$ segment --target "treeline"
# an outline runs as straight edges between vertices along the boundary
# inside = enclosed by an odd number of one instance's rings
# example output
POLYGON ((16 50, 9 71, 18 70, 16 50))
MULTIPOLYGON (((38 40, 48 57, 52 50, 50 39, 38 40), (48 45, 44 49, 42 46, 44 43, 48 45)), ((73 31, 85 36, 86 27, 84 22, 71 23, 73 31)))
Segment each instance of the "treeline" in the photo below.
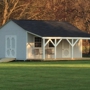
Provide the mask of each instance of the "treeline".
POLYGON ((0 26, 4 24, 6 24, 4 23, 10 19, 24 19, 41 20, 52 20, 67 21, 71 23, 80 29, 85 31, 89 33, 90 33, 90 0, 0 0, 0 26))

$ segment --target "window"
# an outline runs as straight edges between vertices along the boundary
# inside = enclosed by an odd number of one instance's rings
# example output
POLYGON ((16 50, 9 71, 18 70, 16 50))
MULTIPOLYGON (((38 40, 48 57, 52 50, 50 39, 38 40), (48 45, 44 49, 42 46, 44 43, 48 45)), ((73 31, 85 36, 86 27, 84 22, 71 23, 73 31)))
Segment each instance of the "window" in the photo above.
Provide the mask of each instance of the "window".
POLYGON ((50 41, 49 43, 49 47, 54 47, 54 44, 53 46, 52 42, 55 43, 55 40, 53 38, 51 43, 50 41))
POLYGON ((42 42, 41 38, 37 37, 35 37, 35 47, 41 47, 41 40, 42 42))

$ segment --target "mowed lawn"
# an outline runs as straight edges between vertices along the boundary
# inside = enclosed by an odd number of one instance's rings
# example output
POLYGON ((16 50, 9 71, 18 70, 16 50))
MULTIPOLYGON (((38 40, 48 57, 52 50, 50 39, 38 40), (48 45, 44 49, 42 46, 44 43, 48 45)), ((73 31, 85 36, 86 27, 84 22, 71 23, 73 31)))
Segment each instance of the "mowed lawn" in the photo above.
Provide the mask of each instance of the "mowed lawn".
POLYGON ((4 63, 0 63, 0 90, 90 90, 90 61, 56 61, 54 62, 16 62, 4 63))

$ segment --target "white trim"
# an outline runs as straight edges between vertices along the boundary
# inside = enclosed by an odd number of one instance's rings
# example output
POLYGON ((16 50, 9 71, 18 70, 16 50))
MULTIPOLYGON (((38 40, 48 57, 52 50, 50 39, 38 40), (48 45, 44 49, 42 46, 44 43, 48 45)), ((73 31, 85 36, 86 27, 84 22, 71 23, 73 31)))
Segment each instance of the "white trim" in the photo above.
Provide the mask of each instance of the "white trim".
POLYGON ((72 40, 72 60, 73 58, 73 38, 72 40))
POLYGON ((56 47, 62 40, 61 38, 56 44, 56 47))
POLYGON ((78 38, 73 44, 74 47, 75 45, 79 40, 78 38))
MULTIPOLYGON (((66 39, 71 46, 72 46, 72 43, 67 39, 66 39)), ((72 40, 72 39, 71 38, 71 40, 72 40)))
MULTIPOLYGON (((75 43, 74 41, 71 42, 67 39, 66 39, 71 46, 75 46, 75 45, 78 41, 80 39, 76 39, 75 43)), ((70 39, 73 40, 75 39, 70 39)))
POLYGON ((28 59, 27 55, 28 55, 27 45, 28 41, 28 33, 26 31, 26 59, 28 59))
POLYGON ((49 39, 51 43, 55 46, 55 45, 51 39, 49 39))
POLYGON ((43 54, 43 60, 45 60, 45 39, 43 39, 43 52, 42 50, 43 54))
POLYGON ((57 53, 56 49, 57 47, 56 42, 56 38, 55 41, 55 47, 54 45, 55 49, 55 60, 56 58, 57 53))
POLYGON ((71 56, 73 60, 73 46, 71 46, 72 48, 72 56, 71 56))
POLYGON ((41 37, 44 39, 68 39, 66 38, 71 39, 90 39, 90 37, 41 37))
POLYGON ((45 44, 45 47, 49 42, 49 38, 48 40, 45 44))
MULTIPOLYGON (((46 46, 49 42, 50 41, 55 47, 56 43, 55 45, 51 39, 47 39, 49 40, 46 42, 44 46, 46 46)), ((55 40, 55 39, 54 38, 54 40, 55 40)))
POLYGON ((42 36, 35 34, 26 30, 25 31, 35 36, 43 38, 42 37, 42 36))
POLYGON ((82 38, 81 40, 81 59, 82 57, 82 38))

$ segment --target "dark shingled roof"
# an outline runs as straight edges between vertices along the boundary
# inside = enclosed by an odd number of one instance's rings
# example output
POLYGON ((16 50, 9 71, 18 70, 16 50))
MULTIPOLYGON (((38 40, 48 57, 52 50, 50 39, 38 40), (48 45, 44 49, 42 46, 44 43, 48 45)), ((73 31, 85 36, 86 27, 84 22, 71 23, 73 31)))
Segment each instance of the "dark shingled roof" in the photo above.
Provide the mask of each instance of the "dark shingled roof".
POLYGON ((80 30, 74 26, 67 22, 55 21, 50 21, 36 20, 11 20, 14 22, 24 29, 32 33, 39 35, 43 37, 90 37, 90 34, 84 32, 80 30))

